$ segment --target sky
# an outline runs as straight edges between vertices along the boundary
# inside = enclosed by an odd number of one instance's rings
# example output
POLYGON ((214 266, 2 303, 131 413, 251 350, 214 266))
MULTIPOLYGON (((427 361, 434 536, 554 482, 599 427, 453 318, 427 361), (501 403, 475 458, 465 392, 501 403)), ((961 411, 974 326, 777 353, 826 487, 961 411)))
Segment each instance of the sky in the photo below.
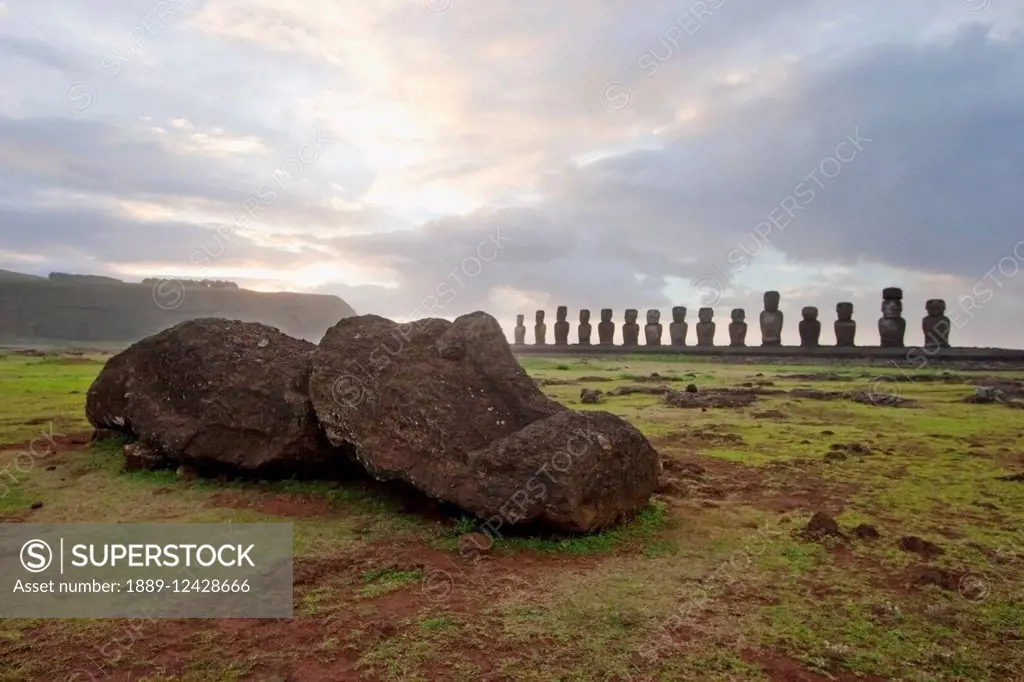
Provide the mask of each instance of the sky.
POLYGON ((781 291, 785 343, 795 345, 802 306, 818 306, 828 344, 837 301, 853 301, 860 345, 875 345, 883 287, 903 287, 908 344, 919 344, 926 299, 946 299, 953 345, 1024 348, 1024 140, 1024 0, 713 0, 670 2, 651 0, 304 0, 293 4, 260 0, 4 0, 0 10, 0 268, 43 275, 55 271, 108 275, 128 280, 165 276, 234 280, 248 288, 337 294, 360 312, 403 320, 488 311, 512 334, 516 315, 545 309, 551 326, 556 308, 613 309, 620 325, 626 308, 659 309, 667 325, 672 307, 713 307, 723 345, 731 308, 745 307, 753 344, 764 290, 781 291))

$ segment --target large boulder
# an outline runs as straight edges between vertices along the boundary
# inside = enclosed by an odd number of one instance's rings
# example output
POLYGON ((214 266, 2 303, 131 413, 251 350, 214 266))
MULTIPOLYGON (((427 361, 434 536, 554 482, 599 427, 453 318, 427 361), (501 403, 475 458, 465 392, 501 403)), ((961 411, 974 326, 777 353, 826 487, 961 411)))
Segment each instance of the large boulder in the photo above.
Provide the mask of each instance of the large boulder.
POLYGON ((479 311, 451 322, 432 318, 402 325, 374 315, 346 318, 327 331, 313 357, 309 397, 330 443, 351 450, 367 470, 381 480, 404 480, 434 498, 455 504, 484 518, 503 518, 506 524, 538 522, 576 532, 604 528, 636 513, 645 505, 656 484, 661 464, 657 453, 635 428, 614 415, 601 412, 576 413, 547 398, 518 364, 496 319, 479 311), (567 447, 572 464, 563 472, 567 447))
POLYGON ((320 473, 346 458, 326 441, 313 412, 307 391, 314 344, 287 336, 276 329, 261 324, 206 318, 184 322, 140 341, 110 359, 87 392, 86 416, 96 429, 120 431, 134 439, 132 461, 144 462, 147 467, 187 464, 203 472, 231 471, 277 475, 320 473))

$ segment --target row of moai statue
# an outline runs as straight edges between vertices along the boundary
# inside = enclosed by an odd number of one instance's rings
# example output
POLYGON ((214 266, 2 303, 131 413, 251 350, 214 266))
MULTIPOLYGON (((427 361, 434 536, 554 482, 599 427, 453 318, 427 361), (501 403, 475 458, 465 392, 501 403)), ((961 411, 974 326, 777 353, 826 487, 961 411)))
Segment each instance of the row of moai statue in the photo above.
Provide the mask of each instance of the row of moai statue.
MULTIPOLYGON (((902 289, 893 287, 883 289, 882 316, 877 323, 881 347, 903 348, 907 322, 902 316, 902 289)), ((946 304, 942 299, 931 299, 926 302, 927 316, 923 319, 922 328, 927 346, 949 348, 950 319, 945 316, 946 304)), ((784 317, 779 308, 781 297, 777 290, 764 293, 764 308, 759 317, 763 347, 780 347, 784 317)), ((853 319, 854 305, 848 301, 836 304, 837 320, 833 323, 837 347, 855 347, 856 323, 853 319)), ((821 325, 818 308, 809 306, 802 309, 802 319, 798 326, 802 347, 820 347, 821 325)), ((713 308, 705 307, 698 310, 698 322, 695 326, 697 347, 714 347, 716 324, 713 320, 713 308)), ((689 325, 686 321, 687 308, 679 306, 672 308, 672 323, 668 326, 671 346, 686 346, 689 325)), ((731 347, 746 347, 747 326, 744 309, 736 308, 731 311, 731 321, 728 327, 731 347)), ((658 310, 649 310, 643 330, 647 346, 662 346, 663 327, 658 310)), ((640 327, 637 309, 626 309, 622 333, 624 346, 639 346, 640 327)), ((559 306, 554 327, 554 345, 568 345, 570 326, 567 307, 559 306)), ((612 345, 616 326, 613 321, 613 309, 602 309, 598 330, 599 345, 612 345)), ((591 345, 592 329, 589 310, 582 309, 579 316, 578 341, 579 345, 591 345)), ((547 344, 547 328, 544 311, 537 311, 534 328, 535 344, 547 344)), ((523 315, 518 315, 514 335, 515 344, 525 344, 526 332, 523 315)))

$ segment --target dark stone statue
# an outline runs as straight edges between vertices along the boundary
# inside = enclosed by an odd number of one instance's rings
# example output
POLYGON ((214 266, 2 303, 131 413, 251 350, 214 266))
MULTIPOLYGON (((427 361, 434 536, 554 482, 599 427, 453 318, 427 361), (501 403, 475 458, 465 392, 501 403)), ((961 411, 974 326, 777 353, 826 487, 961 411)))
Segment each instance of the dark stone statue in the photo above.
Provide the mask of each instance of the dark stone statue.
POLYGON ((660 346, 662 340, 663 326, 660 322, 660 311, 651 309, 647 311, 646 318, 647 322, 644 329, 646 345, 651 346, 660 346))
POLYGON ((799 333, 802 347, 817 347, 820 345, 821 323, 818 319, 819 312, 817 307, 808 306, 801 309, 802 319, 798 326, 799 333))
POLYGON ((636 309, 627 309, 625 312, 625 322, 622 328, 623 342, 623 346, 637 346, 639 337, 639 325, 637 324, 638 312, 636 309))
POLYGON ((516 325, 514 329, 514 343, 517 345, 521 345, 525 344, 526 332, 526 328, 524 324, 524 315, 518 314, 516 320, 516 325))
POLYGON ((568 345, 568 337, 570 329, 570 325, 567 320, 567 306, 558 306, 556 312, 556 322, 554 326, 554 331, 555 345, 563 346, 568 345))
POLYGON ((731 322, 728 328, 730 339, 730 346, 735 347, 745 347, 745 338, 749 327, 745 321, 745 309, 737 308, 731 311, 731 322))
POLYGON ((615 324, 612 320, 613 316, 613 309, 601 309, 601 320, 598 325, 599 344, 604 345, 612 345, 614 342, 615 324))
POLYGON ((589 310, 585 309, 581 309, 579 315, 578 340, 580 345, 591 345, 592 326, 590 323, 590 318, 591 314, 589 310))
POLYGON ((716 325, 713 321, 713 309, 709 307, 704 307, 699 309, 698 314, 698 322, 695 329, 697 336, 697 345, 701 347, 710 347, 714 346, 714 338, 716 325))
POLYGON ((546 324, 544 323, 545 313, 542 309, 535 312, 535 345, 546 345, 546 324))
POLYGON ((670 342, 672 346, 685 346, 688 329, 688 324, 685 320, 687 309, 681 306, 672 307, 672 315, 673 321, 669 324, 670 342))
POLYGON ((766 291, 763 297, 764 309, 760 314, 759 320, 762 337, 762 346, 766 347, 781 346, 781 337, 784 314, 779 310, 780 296, 779 291, 766 291))
POLYGON ((902 317, 902 302, 903 294, 902 289, 895 287, 890 287, 883 290, 882 315, 878 323, 878 327, 881 347, 887 347, 904 348, 906 322, 902 317))
POLYGON ((945 301, 941 299, 930 299, 926 303, 927 316, 923 318, 923 329, 926 347, 949 348, 950 319, 945 315, 946 305, 945 301))
POLYGON ((841 302, 836 305, 837 320, 834 324, 834 329, 836 340, 836 346, 841 347, 852 347, 855 345, 856 323, 852 318, 854 307, 852 302, 841 302))

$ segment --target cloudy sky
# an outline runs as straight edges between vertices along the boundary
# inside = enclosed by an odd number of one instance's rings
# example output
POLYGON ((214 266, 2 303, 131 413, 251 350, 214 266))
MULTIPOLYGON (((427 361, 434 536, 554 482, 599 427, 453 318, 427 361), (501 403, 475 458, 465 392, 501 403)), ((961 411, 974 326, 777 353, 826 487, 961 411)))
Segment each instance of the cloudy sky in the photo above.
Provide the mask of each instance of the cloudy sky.
POLYGON ((660 308, 667 323, 671 306, 714 305, 722 344, 731 307, 744 307, 755 322, 765 288, 782 291, 786 343, 794 343, 801 306, 818 305, 829 344, 836 301, 854 301, 862 345, 876 342, 881 288, 902 285, 909 343, 918 343, 926 298, 947 299, 955 345, 1024 347, 1024 158, 1024 3, 1020 0, 714 0, 673 2, 650 0, 305 0, 291 4, 267 0, 5 0, 0 9, 0 268, 42 274, 55 270, 110 275, 129 280, 168 275, 232 279, 249 288, 335 293, 358 310, 400 319, 487 310, 511 332, 516 314, 566 306, 591 309, 660 308))

